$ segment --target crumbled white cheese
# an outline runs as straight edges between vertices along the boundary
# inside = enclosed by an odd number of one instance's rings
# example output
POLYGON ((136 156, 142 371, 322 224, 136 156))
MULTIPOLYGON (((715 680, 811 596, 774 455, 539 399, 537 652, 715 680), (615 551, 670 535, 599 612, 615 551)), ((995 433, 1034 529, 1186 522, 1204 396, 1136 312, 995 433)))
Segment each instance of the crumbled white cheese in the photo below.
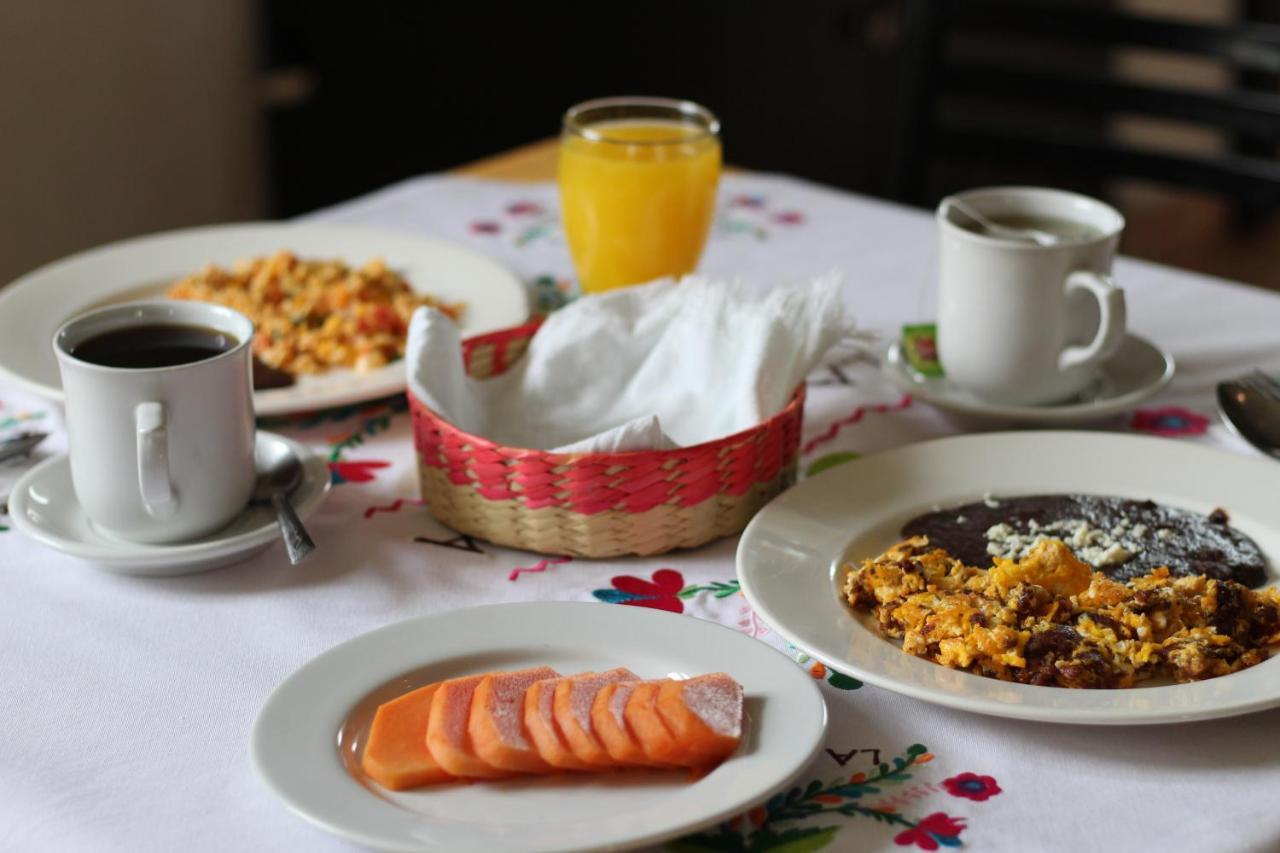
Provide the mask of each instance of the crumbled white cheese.
POLYGON ((1096 566, 1110 566, 1120 564, 1134 555, 1122 545, 1117 542, 1108 547, 1098 555, 1096 561, 1089 561, 1096 566))
POLYGON ((967 521, 967 517, 963 515, 958 515, 955 520, 957 524, 965 524, 967 521))
POLYGON ((999 500, 994 499, 991 493, 988 492, 983 495, 983 502, 986 507, 991 508, 998 508, 1000 504, 999 500))
POLYGON ((1158 528, 1155 534, 1157 539, 1164 540, 1168 539, 1175 535, 1175 530, 1168 528, 1158 528))
POLYGON ((1070 547, 1077 557, 1096 568, 1121 564, 1143 550, 1140 540, 1147 534, 1147 526, 1139 524, 1129 529, 1129 524, 1117 525, 1109 531, 1095 527, 1083 519, 1064 519, 1044 525, 1031 518, 1027 524, 1027 532, 1021 532, 1008 523, 993 524, 986 532, 988 554, 1008 559, 1023 559, 1040 542, 1051 539, 1060 539, 1070 547))

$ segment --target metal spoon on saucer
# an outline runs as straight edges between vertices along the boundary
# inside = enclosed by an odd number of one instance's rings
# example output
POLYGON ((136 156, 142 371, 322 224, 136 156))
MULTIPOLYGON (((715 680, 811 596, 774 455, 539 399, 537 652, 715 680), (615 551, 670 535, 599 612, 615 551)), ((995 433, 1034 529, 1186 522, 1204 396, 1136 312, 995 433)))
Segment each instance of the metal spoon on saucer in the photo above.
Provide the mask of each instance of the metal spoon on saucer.
POLYGON ((258 442, 255 462, 258 474, 252 497, 253 502, 270 502, 276 511, 282 536, 291 563, 295 565, 303 561, 316 547, 290 503, 289 496, 300 483, 303 476, 302 464, 289 447, 281 442, 258 442))
POLYGON ((1264 454, 1280 460, 1280 385, 1259 371, 1242 378, 1221 383, 1217 387, 1217 400, 1221 414, 1235 433, 1264 454))
POLYGON ((1052 246, 1063 242, 1063 238, 1055 234, 1038 229, 1009 227, 994 222, 967 204, 951 197, 943 201, 944 206, 968 221, 982 233, 997 238, 1019 240, 1033 243, 1043 246, 1052 246))

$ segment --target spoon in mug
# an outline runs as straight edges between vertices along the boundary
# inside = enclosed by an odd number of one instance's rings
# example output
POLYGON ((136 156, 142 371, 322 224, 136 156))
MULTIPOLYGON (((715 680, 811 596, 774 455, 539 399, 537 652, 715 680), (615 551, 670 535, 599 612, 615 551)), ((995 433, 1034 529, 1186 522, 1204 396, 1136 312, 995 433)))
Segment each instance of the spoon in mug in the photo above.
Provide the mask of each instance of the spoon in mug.
POLYGON ((276 511, 282 536, 291 563, 296 565, 303 561, 316 547, 290 503, 289 496, 302 480, 303 472, 302 464, 289 447, 281 442, 259 442, 255 461, 258 475, 252 496, 252 502, 270 502, 276 511))
POLYGON ((969 225, 976 227, 980 232, 993 237, 1031 242, 1041 246, 1053 246, 1063 242, 1063 238, 1049 232, 1037 229, 1008 227, 994 222, 967 204, 952 198, 945 199, 944 203, 949 212, 953 211, 968 221, 969 225))

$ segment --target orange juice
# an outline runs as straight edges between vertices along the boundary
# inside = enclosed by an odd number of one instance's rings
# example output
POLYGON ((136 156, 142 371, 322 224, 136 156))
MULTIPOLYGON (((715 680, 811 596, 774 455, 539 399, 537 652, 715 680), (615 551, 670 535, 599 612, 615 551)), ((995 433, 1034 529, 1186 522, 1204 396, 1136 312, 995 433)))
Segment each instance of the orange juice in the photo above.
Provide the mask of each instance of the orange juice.
POLYGON ((583 292, 596 292, 693 271, 700 256, 713 218, 721 155, 719 139, 703 125, 645 118, 590 124, 589 135, 567 131, 560 147, 559 178, 563 223, 569 247, 583 292))

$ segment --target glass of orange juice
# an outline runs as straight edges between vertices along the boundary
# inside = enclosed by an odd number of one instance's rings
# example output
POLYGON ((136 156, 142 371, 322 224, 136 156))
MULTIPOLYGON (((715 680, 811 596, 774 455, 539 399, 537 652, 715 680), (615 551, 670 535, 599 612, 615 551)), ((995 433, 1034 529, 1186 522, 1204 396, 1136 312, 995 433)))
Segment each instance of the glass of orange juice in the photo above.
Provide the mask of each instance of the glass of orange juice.
POLYGON ((583 292, 597 292, 694 271, 712 223, 721 159, 718 119, 708 110, 692 102, 661 98, 619 97, 587 101, 573 107, 565 114, 559 160, 559 182, 563 223, 570 251, 583 292))

